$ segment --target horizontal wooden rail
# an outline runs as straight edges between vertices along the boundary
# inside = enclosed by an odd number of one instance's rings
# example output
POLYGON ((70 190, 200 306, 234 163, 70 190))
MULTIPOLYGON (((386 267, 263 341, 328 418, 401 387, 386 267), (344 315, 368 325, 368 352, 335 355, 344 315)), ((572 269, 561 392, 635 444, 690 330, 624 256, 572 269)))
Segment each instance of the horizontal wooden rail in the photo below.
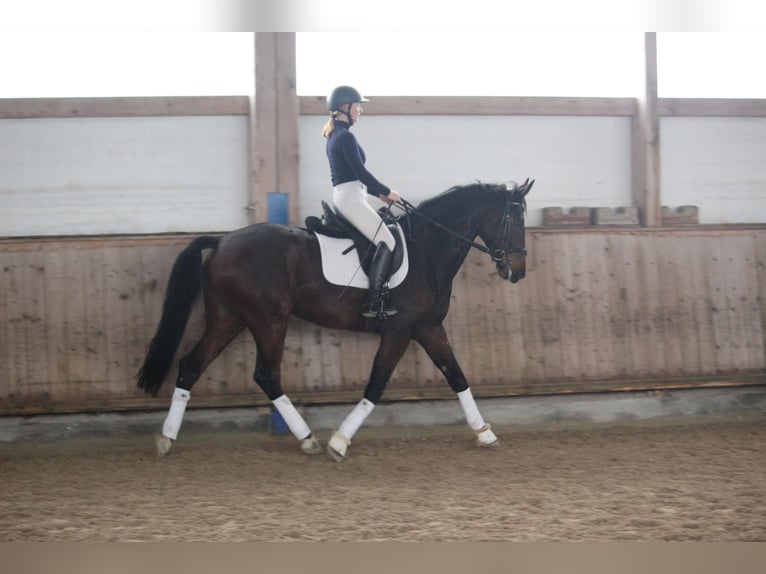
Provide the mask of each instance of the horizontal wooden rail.
POLYGON ((201 96, 199 97, 126 97, 104 98, 50 98, 28 99, 0 99, 0 119, 23 118, 94 117, 184 116, 207 115, 249 115, 249 98, 245 96, 201 96))
MULTIPOLYGON (((492 97, 470 96, 383 96, 379 97, 369 96, 370 104, 365 107, 364 113, 370 115, 576 115, 631 116, 635 114, 636 106, 635 100, 631 98, 567 98, 545 97, 492 97)), ((304 115, 323 115, 328 113, 324 96, 300 96, 300 113, 304 115)))
MULTIPOLYGON (((634 98, 496 97, 464 96, 370 96, 371 103, 363 112, 368 115, 551 115, 574 116, 634 116, 638 105, 634 98)), ((249 97, 245 96, 182 96, 176 97, 53 98, 0 99, 0 119, 23 118, 90 117, 121 117, 207 115, 248 115, 250 111, 249 97)), ((766 99, 659 98, 659 114, 664 117, 766 117, 766 99)), ((326 115, 327 111, 324 96, 299 96, 299 111, 300 115, 326 115)))
POLYGON ((698 117, 766 117, 766 99, 687 99, 659 98, 659 116, 698 117))

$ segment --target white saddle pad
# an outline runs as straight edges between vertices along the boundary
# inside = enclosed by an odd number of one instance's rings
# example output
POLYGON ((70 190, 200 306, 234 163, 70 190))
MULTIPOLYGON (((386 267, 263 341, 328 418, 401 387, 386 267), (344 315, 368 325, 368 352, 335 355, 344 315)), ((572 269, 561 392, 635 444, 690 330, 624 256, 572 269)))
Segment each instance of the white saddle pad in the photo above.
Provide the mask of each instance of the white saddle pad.
MULTIPOLYGON (((353 249, 344 255, 343 252, 350 247, 354 247, 351 239, 342 239, 329 237, 321 234, 316 234, 320 246, 323 275, 328 282, 337 285, 354 287, 366 289, 370 286, 368 277, 362 269, 357 251, 353 249)), ((392 275, 389 281, 389 289, 393 289, 402 283, 408 273, 408 256, 406 240, 403 244, 403 256, 401 265, 392 275)), ((401 239, 405 238, 403 230, 397 225, 401 239)))

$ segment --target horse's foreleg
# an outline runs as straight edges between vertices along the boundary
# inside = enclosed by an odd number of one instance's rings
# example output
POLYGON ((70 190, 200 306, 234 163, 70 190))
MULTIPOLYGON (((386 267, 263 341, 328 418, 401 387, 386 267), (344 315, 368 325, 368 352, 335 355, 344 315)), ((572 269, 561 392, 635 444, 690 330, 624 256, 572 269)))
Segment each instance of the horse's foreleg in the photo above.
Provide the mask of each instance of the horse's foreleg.
POLYGON ((399 334, 397 335, 384 335, 374 361, 370 378, 365 390, 363 399, 358 403, 333 435, 328 443, 327 451, 332 458, 339 462, 345 459, 348 447, 354 435, 370 414, 383 395, 391 374, 409 345, 409 336, 399 334))
POLYGON ((422 329, 416 334, 415 338, 423 347, 438 369, 444 374, 450 387, 457 395, 468 425, 476 433, 478 447, 495 446, 498 440, 489 424, 485 422, 477 406, 465 376, 453 352, 445 331, 441 324, 427 329, 422 329))
POLYGON ((340 462, 344 460, 347 454, 347 450, 351 443, 351 439, 373 410, 376 405, 368 399, 364 397, 354 408, 344 420, 328 441, 327 452, 335 461, 340 462))
POLYGON ((462 391, 457 393, 458 398, 466 419, 468 426, 476 433, 477 441, 477 445, 481 447, 496 446, 498 442, 497 436, 491 429, 491 425, 485 422, 479 411, 474 399, 470 387, 462 391))

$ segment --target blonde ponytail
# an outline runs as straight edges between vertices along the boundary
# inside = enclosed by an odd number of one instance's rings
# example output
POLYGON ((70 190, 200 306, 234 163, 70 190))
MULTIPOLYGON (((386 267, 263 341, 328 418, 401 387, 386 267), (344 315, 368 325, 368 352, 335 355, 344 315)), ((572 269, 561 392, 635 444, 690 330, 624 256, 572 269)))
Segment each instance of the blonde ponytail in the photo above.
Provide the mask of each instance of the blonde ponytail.
POLYGON ((322 136, 325 138, 329 138, 330 134, 334 131, 335 127, 335 120, 336 112, 333 112, 331 116, 325 125, 322 130, 322 136))

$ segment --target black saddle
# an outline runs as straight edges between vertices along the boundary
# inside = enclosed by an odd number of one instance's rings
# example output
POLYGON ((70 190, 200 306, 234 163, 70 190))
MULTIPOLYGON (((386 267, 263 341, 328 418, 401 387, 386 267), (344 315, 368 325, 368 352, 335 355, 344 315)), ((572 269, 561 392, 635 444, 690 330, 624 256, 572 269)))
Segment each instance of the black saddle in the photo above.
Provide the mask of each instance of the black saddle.
MULTIPOLYGON (((336 238, 351 239, 354 247, 350 247, 343 252, 344 256, 355 249, 359 255, 361 266, 365 274, 369 275, 369 269, 375 249, 371 242, 362 234, 344 217, 338 212, 330 207, 326 202, 322 200, 323 213, 322 217, 310 216, 305 219, 306 228, 314 233, 336 238)), ((391 273, 395 272, 402 264, 404 251, 401 236, 394 217, 383 207, 379 212, 384 223, 389 229, 393 235, 396 243, 391 264, 391 273)))

